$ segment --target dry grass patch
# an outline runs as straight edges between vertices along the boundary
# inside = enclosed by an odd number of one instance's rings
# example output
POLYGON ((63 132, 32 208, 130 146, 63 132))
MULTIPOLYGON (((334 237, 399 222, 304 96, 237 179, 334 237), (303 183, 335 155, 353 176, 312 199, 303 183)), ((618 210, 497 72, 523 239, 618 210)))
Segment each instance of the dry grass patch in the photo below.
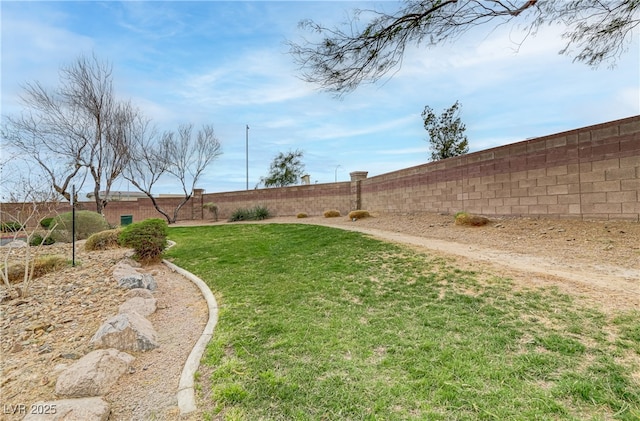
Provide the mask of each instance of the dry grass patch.
POLYGON ((455 224, 462 226, 482 226, 487 225, 490 221, 488 218, 476 215, 469 214, 465 212, 460 212, 455 215, 455 224))
MULTIPOLYGON (((65 256, 55 255, 50 255, 48 256, 43 256, 36 259, 33 263, 33 272, 32 279, 38 278, 48 273, 54 272, 69 265, 69 261, 65 256)), ((24 281, 25 271, 25 264, 21 262, 15 263, 9 263, 7 269, 7 276, 10 283, 18 283, 24 281)))
POLYGON ((325 218, 340 217, 341 215, 339 210, 327 210, 323 212, 323 215, 325 218))
POLYGON ((368 211, 364 210, 353 210, 355 211, 351 211, 348 215, 349 219, 354 220, 362 219, 365 218, 370 217, 370 215, 368 211))

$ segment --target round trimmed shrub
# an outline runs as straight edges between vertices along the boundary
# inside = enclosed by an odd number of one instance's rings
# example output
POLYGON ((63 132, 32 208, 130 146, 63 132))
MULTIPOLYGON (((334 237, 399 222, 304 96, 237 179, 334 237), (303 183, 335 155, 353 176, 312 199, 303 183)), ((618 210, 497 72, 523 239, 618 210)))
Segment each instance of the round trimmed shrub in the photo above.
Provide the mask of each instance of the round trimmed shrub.
POLYGON ((29 240, 29 244, 30 246, 51 245, 55 243, 55 241, 51 236, 45 237, 47 238, 43 237, 40 233, 34 233, 29 240))
MULTIPOLYGON (((111 228, 104 217, 96 212, 82 210, 76 212, 76 239, 81 240, 89 238, 92 234, 106 230, 111 228)), ((59 242, 71 242, 72 228, 72 212, 66 212, 55 217, 53 224, 58 224, 52 233, 52 238, 59 242)))
POLYGON ((309 214, 302 212, 296 215, 297 218, 307 218, 309 214))
POLYGON ((40 226, 46 229, 50 228, 55 218, 53 217, 46 217, 41 220, 39 224, 40 224, 40 226))
POLYGON ((88 238, 85 244, 85 250, 89 251, 100 250, 105 250, 113 248, 117 248, 120 246, 119 241, 119 235, 123 229, 113 229, 99 232, 92 235, 88 238))
POLYGON ((459 212, 454 215, 455 221, 455 225, 468 226, 483 226, 489 223, 490 221, 488 218, 480 216, 474 215, 464 212, 459 212))
POLYGON ((323 215, 325 218, 338 217, 341 215, 339 210, 327 210, 323 212, 323 215))
POLYGON ((167 244, 167 235, 168 229, 166 221, 158 218, 149 219, 126 226, 120 233, 118 239, 120 245, 133 249, 135 253, 133 257, 140 262, 151 263, 161 260, 163 252, 167 244))
POLYGON ((349 219, 354 220, 365 218, 370 216, 369 212, 365 210, 353 210, 355 211, 351 211, 348 215, 349 219))

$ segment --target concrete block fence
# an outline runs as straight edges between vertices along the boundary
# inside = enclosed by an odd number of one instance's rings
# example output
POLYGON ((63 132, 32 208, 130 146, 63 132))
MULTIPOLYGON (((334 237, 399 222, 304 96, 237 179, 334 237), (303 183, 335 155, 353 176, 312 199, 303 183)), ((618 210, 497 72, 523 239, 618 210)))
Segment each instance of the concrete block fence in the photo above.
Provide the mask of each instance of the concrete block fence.
MULTIPOLYGON (((351 172, 351 181, 220 193, 206 193, 201 189, 194 191, 193 197, 180 211, 178 220, 211 220, 211 215, 202 205, 211 202, 217 205, 219 218, 224 220, 240 207, 266 206, 275 216, 292 216, 303 211, 311 216, 321 215, 327 209, 337 209, 344 215, 354 209, 365 209, 371 212, 404 213, 465 211, 488 216, 511 216, 640 221, 640 115, 528 140, 367 178, 367 171, 351 172)), ((132 215, 134 221, 161 216, 153 207, 149 198, 131 201, 112 201, 105 209, 105 216, 110 223, 117 225, 122 215, 132 215)), ((158 201, 164 209, 173 209, 176 199, 160 197, 158 201)), ((3 214, 19 209, 21 204, 0 204, 3 214)), ((93 203, 83 202, 83 208, 92 210, 93 203)))

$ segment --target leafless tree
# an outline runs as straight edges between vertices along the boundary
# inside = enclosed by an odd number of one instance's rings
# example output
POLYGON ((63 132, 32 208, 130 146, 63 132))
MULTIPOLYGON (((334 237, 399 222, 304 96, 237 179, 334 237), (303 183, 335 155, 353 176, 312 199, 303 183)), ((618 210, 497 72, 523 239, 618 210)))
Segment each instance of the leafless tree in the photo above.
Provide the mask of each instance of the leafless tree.
POLYGON ((29 287, 34 275, 37 261, 42 252, 45 241, 51 234, 56 227, 55 223, 46 228, 40 226, 39 223, 42 218, 56 215, 56 211, 59 195, 52 190, 44 188, 37 178, 21 177, 13 181, 13 186, 16 191, 22 192, 22 200, 18 209, 5 210, 0 203, 0 218, 5 224, 10 223, 12 228, 12 235, 9 244, 0 249, 0 256, 2 260, 0 267, 0 277, 9 291, 17 291, 20 296, 25 297, 29 295, 29 287), (10 283, 10 273, 17 269, 22 279, 19 290, 10 283), (23 239, 27 244, 17 250, 15 245, 19 244, 18 239, 23 239), (35 241, 37 236, 40 241, 35 241))
POLYGON ((180 209, 187 203, 192 196, 194 188, 205 170, 222 152, 220 142, 215 135, 212 125, 204 125, 194 135, 193 124, 184 124, 179 126, 177 132, 167 131, 158 137, 154 129, 150 128, 148 122, 139 125, 131 153, 131 158, 123 176, 150 198, 156 210, 164 216, 170 224, 176 222, 180 209), (183 193, 182 199, 172 211, 164 210, 152 193, 152 188, 164 173, 176 179, 180 183, 183 193))
POLYGON ((408 0, 394 13, 385 13, 372 10, 355 10, 344 28, 328 28, 311 20, 301 21, 301 27, 317 34, 317 39, 300 43, 289 42, 290 51, 301 70, 303 79, 339 96, 354 90, 363 82, 375 82, 385 75, 401 66, 406 47, 410 45, 433 45, 456 39, 461 34, 479 25, 491 23, 495 26, 512 21, 520 23, 531 34, 545 24, 561 24, 567 28, 563 36, 568 41, 561 53, 573 55, 574 59, 595 67, 603 61, 614 61, 626 48, 626 41, 630 41, 632 31, 639 23, 638 11, 640 4, 639 0, 408 0), (361 19, 366 21, 363 29, 360 24, 361 19))
POLYGON ((92 180, 97 212, 101 213, 107 203, 112 184, 120 175, 129 158, 128 152, 132 134, 131 126, 140 112, 128 102, 120 101, 115 97, 112 82, 112 68, 110 64, 101 61, 95 56, 89 57, 81 56, 73 63, 62 68, 60 74, 60 86, 54 90, 47 89, 38 82, 25 84, 21 98, 25 108, 20 116, 7 116, 3 137, 22 154, 23 158, 32 160, 40 166, 49 179, 55 191, 70 201, 70 189, 72 182, 88 174, 92 180))

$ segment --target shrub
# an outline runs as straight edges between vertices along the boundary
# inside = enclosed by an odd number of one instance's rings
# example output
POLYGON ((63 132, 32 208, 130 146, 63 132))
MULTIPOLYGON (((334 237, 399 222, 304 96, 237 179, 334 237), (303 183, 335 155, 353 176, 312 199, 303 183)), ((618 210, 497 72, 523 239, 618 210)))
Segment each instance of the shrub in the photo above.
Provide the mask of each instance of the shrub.
POLYGON ((262 220, 266 219, 270 216, 270 212, 266 207, 262 206, 256 206, 253 208, 239 208, 235 210, 229 218, 229 222, 243 221, 250 220, 262 220))
MULTIPOLYGON (((95 212, 87 211, 76 211, 76 239, 80 240, 85 239, 95 233, 110 229, 110 226, 103 216, 95 212)), ((72 224, 72 211, 58 215, 53 221, 58 224, 51 235, 56 241, 67 242, 71 242, 72 224)))
MULTIPOLYGON (((69 266, 69 261, 66 257, 58 255, 51 255, 49 256, 43 256, 36 259, 34 263, 32 280, 34 279, 63 268, 69 266)), ((7 274, 9 282, 14 283, 22 282, 24 279, 25 268, 24 263, 13 263, 8 266, 7 274)))
POLYGON ((0 231, 5 232, 16 232, 20 231, 23 227, 24 226, 20 223, 15 221, 9 221, 11 222, 7 222, 0 224, 0 231))
POLYGON ((40 226, 46 229, 49 229, 52 225, 53 222, 55 218, 53 217, 46 217, 41 220, 39 224, 40 224, 40 226))
POLYGON ((34 233, 31 237, 29 241, 29 245, 32 246, 46 245, 50 245, 55 243, 55 241, 51 236, 45 237, 44 237, 39 233, 34 233))
POLYGON ((351 211, 348 215, 349 219, 354 220, 365 218, 370 216, 369 212, 365 210, 353 210, 355 211, 351 211))
POLYGON ((124 228, 119 234, 118 240, 121 246, 132 248, 135 253, 133 257, 137 260, 142 262, 149 263, 159 261, 167 244, 167 224, 163 219, 154 218, 131 224, 124 228))
POLYGON ((218 221, 218 208, 214 203, 210 202, 203 204, 203 208, 207 210, 212 213, 213 217, 214 217, 214 221, 218 221))
POLYGON ((119 236, 122 230, 123 229, 113 229, 99 232, 92 235, 88 238, 85 244, 85 250, 89 251, 98 250, 105 250, 119 247, 119 236))
POLYGON ((307 213, 301 212, 296 215, 297 218, 306 218, 308 217, 307 213))
POLYGON ((262 220, 266 219, 270 217, 270 213, 268 209, 264 206, 255 206, 252 210, 253 217, 257 220, 262 220))
POLYGON ((456 225, 469 226, 483 226, 490 222, 488 218, 480 216, 469 214, 466 212, 459 212, 454 215, 456 225))
POLYGON ((341 216, 340 211, 338 210, 327 210, 323 212, 323 216, 326 218, 337 217, 341 216))

